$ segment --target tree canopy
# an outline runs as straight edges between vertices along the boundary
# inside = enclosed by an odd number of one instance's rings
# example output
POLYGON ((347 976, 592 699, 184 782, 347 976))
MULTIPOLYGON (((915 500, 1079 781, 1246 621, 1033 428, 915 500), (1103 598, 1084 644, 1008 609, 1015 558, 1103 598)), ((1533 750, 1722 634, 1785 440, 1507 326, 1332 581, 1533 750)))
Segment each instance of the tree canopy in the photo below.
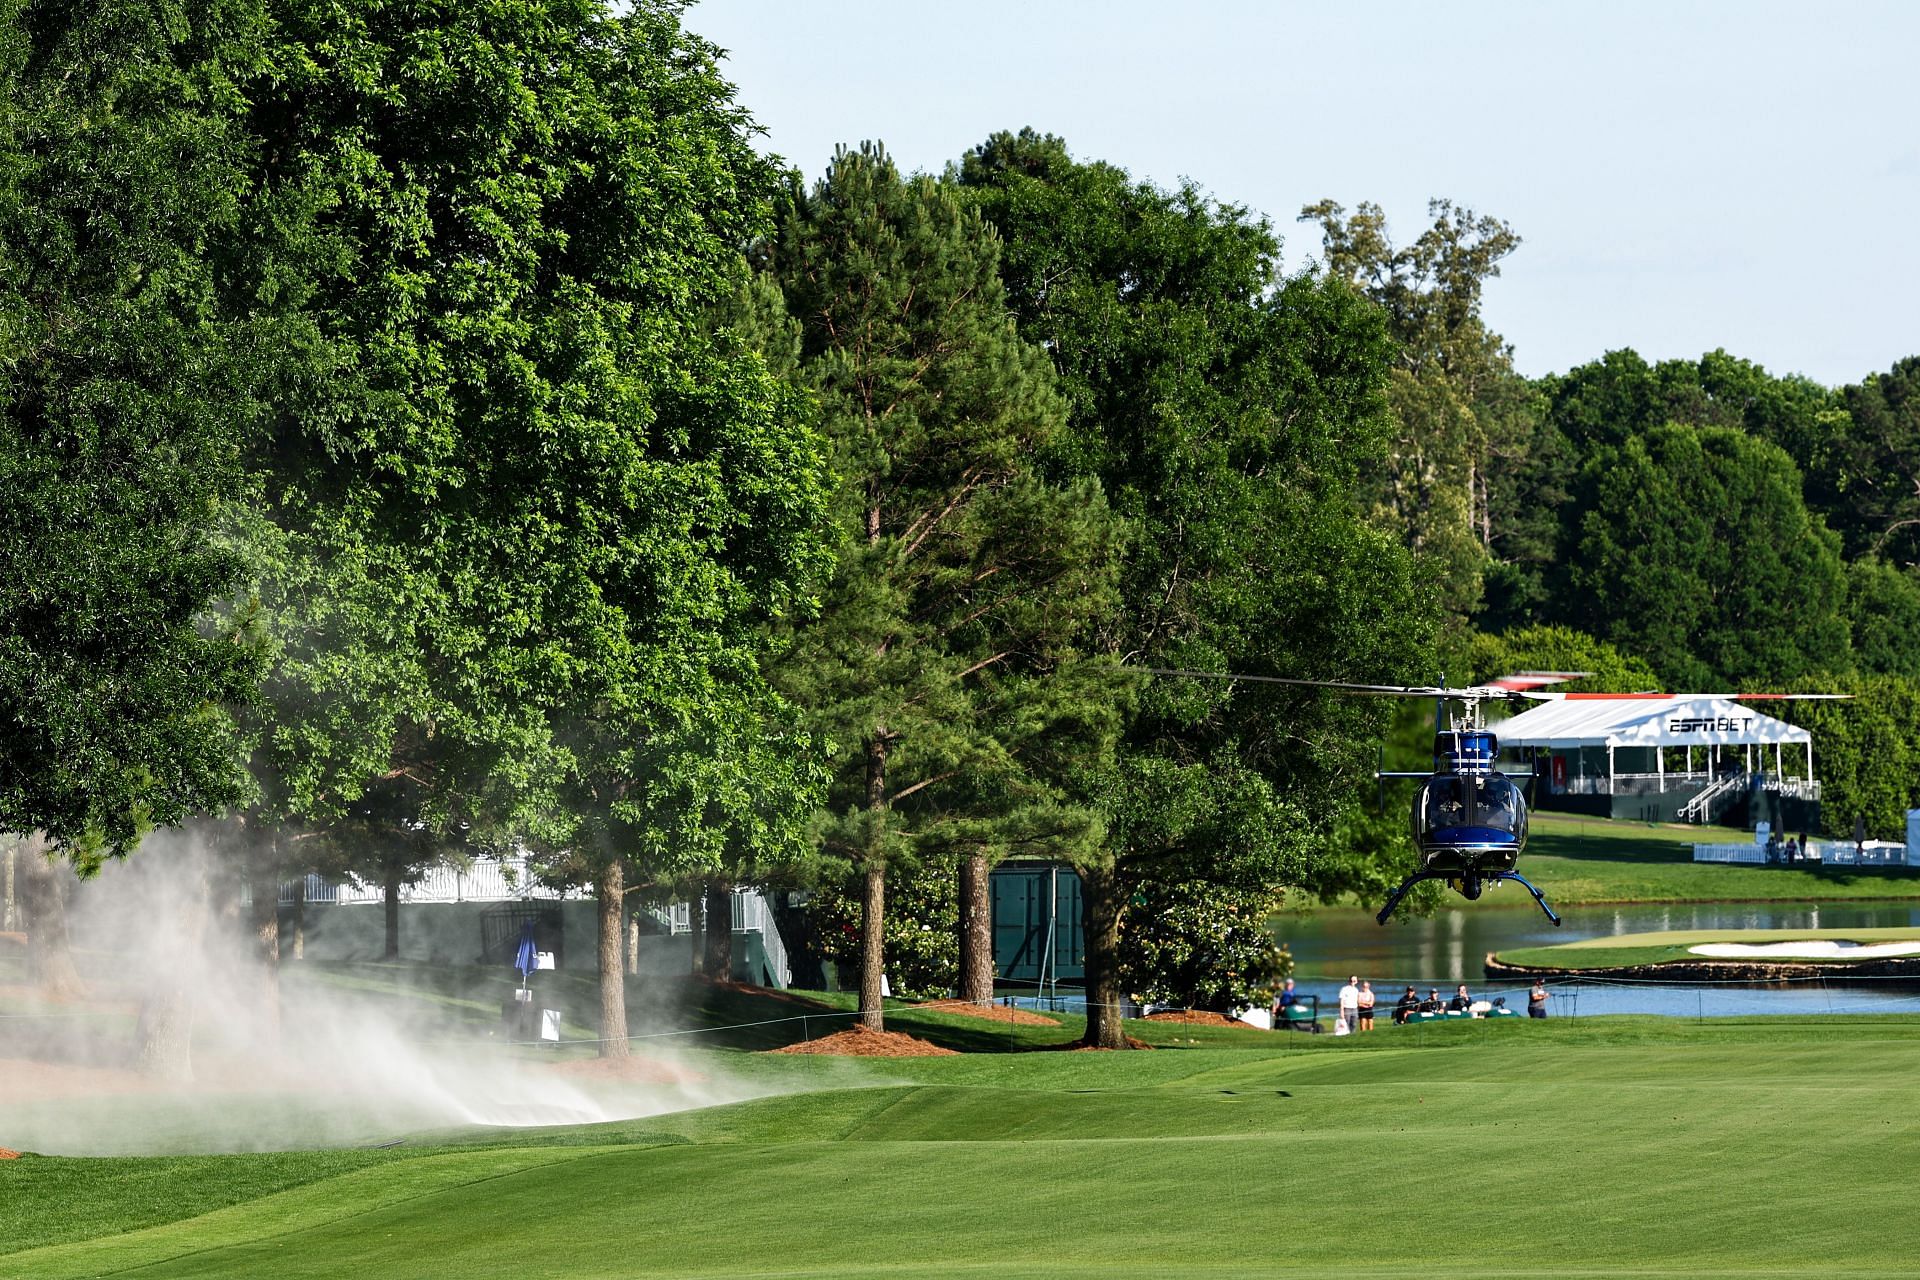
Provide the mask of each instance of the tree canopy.
POLYGON ((147 830, 221 808, 246 794, 232 707, 254 696, 261 653, 238 602, 247 567, 227 518, 240 490, 242 453, 272 371, 273 326, 219 312, 216 246, 237 221, 249 148, 226 110, 238 75, 257 54, 257 12, 244 4, 214 4, 189 16, 161 7, 111 2, 89 8, 15 6, 0 25, 0 708, 0 829, 43 835, 81 866, 130 851, 147 830))
POLYGON ((1752 687, 1850 667, 1848 631, 1840 612, 1845 582, 1838 540, 1801 502, 1798 469, 1781 449, 1734 428, 1675 425, 1654 428, 1591 454, 1578 483, 1579 541, 1566 575, 1567 613, 1590 631, 1643 658, 1674 688, 1704 690, 1752 687))
MULTIPOLYGON (((1067 429, 1046 460, 1054 475, 1097 479, 1127 529, 1117 605, 1091 623, 1095 644, 1130 665, 1345 678, 1361 671, 1407 673, 1421 663, 1431 606, 1398 542, 1359 518, 1354 495, 1359 475, 1386 447, 1381 383, 1391 352, 1381 315, 1344 283, 1319 276, 1281 277, 1272 229, 1240 208, 1215 203, 1192 185, 1166 192, 1106 164, 1075 161, 1061 140, 1029 133, 996 135, 967 155, 955 173, 1007 242, 1005 277, 1022 333, 1052 354, 1071 408, 1067 429), (1379 629, 1365 620, 1385 614, 1403 624, 1379 629)), ((1150 682, 1111 745, 1104 742, 1075 769, 1079 787, 1106 817, 1105 844, 1076 855, 1088 899, 1089 1042, 1118 1044, 1118 935, 1134 881, 1194 879, 1264 887, 1304 875, 1316 842, 1351 799, 1351 777, 1381 723, 1378 709, 1305 693, 1176 678, 1150 682)))
POLYGON ((1097 482, 1049 484, 1034 466, 1061 428, 1064 409, 1046 353, 1014 331, 1001 282, 999 238, 951 188, 929 177, 904 179, 878 146, 842 152, 817 186, 791 181, 763 259, 801 333, 798 375, 815 392, 838 486, 831 517, 838 565, 816 622, 797 631, 780 666, 782 686, 837 746, 828 844, 864 878, 862 1011, 869 1026, 879 1027, 885 873, 889 864, 998 852, 1084 823, 1031 768, 1050 737, 1103 717, 1100 673, 1083 665, 1075 645, 1084 620, 1110 600, 1115 531, 1097 482))

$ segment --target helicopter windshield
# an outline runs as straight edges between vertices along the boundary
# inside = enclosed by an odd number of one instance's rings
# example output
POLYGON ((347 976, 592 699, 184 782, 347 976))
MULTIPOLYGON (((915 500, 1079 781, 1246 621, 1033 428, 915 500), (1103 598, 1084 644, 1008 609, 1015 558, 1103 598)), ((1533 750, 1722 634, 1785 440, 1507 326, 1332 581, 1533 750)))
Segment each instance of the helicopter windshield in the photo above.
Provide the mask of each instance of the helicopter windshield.
POLYGON ((1433 778, 1423 786, 1415 801, 1415 835, 1423 841, 1433 833, 1449 829, 1478 828, 1509 834, 1518 839, 1524 839, 1526 820, 1525 805, 1518 788, 1502 775, 1447 775, 1433 778))

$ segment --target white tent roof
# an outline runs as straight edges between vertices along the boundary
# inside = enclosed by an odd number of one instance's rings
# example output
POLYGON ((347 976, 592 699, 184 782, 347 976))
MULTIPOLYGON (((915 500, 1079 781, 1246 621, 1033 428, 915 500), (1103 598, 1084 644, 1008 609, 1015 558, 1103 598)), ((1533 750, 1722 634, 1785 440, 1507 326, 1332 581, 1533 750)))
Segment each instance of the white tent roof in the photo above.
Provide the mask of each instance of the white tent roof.
POLYGON ((1643 696, 1614 698, 1586 697, 1549 701, 1509 719, 1488 725, 1503 747, 1673 747, 1811 742, 1810 731, 1764 715, 1727 699, 1708 697, 1681 697, 1650 699, 1643 696))

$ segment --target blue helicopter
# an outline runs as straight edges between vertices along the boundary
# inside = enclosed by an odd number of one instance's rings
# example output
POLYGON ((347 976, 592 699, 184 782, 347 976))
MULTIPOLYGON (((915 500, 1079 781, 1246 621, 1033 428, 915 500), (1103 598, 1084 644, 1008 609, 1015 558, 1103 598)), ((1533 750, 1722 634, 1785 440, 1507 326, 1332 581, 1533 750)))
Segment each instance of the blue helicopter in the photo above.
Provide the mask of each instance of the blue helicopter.
POLYGON ((1563 922, 1540 891, 1515 869, 1526 842, 1528 809, 1524 795, 1512 779, 1533 777, 1531 772, 1503 773, 1498 767, 1498 737, 1483 726, 1482 706, 1489 702, 1565 696, 1534 692, 1548 685, 1584 677, 1586 672, 1527 672, 1464 688, 1381 685, 1150 668, 1155 674, 1200 677, 1330 689, 1357 694, 1435 699, 1435 731, 1432 770, 1423 772, 1379 771, 1376 778, 1421 780, 1410 809, 1413 842, 1420 855, 1420 867, 1391 892, 1375 919, 1383 926, 1409 891, 1422 881, 1441 880, 1467 900, 1478 900, 1489 885, 1509 879, 1525 887, 1556 927, 1563 922))
MULTIPOLYGON (((1528 805, 1514 779, 1531 779, 1532 771, 1500 771, 1498 737, 1484 726, 1481 710, 1486 703, 1586 699, 1670 699, 1680 695, 1646 692, 1626 694, 1551 691, 1546 686, 1587 677, 1587 672, 1523 672, 1462 688, 1361 684, 1269 676, 1148 668, 1154 674, 1281 684, 1370 695, 1435 699, 1435 730, 1431 771, 1379 771, 1376 778, 1420 780, 1411 808, 1412 835, 1421 866, 1391 892, 1375 919, 1384 926, 1407 893, 1422 881, 1441 880, 1467 900, 1478 900, 1489 886, 1508 879, 1525 887, 1555 927, 1563 923, 1542 892, 1515 869, 1527 837, 1528 805)), ((1737 693, 1684 696, 1753 700, 1839 700, 1848 694, 1737 693)))

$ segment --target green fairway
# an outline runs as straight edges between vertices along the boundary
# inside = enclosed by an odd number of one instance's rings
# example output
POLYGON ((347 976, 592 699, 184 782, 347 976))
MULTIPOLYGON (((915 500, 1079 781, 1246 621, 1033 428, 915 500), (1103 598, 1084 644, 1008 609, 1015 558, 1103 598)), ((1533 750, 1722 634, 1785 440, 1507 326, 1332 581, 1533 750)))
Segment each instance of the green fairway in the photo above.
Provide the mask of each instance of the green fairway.
POLYGON ((861 1062, 714 1052, 706 1064, 801 1092, 587 1129, 439 1133, 387 1151, 168 1160, 31 1158, 0 1163, 0 1272, 20 1280, 101 1274, 149 1277, 518 1276, 1140 1276, 1293 1274, 1323 1276, 1911 1276, 1920 1225, 1895 1211, 1920 1154, 1920 1119, 1907 1104, 1920 1020, 1854 1017, 1826 1022, 1626 1019, 1454 1024, 1343 1039, 1235 1034, 1234 1045, 1129 1054, 1008 1053, 861 1062))
MULTIPOLYGON (((1547 947, 1515 949, 1498 954, 1502 963, 1524 968, 1595 969, 1701 960, 1690 948, 1705 943, 1764 944, 1774 942, 1825 940, 1866 944, 1881 942, 1920 942, 1920 928, 1904 927, 1872 928, 1849 927, 1830 929, 1671 930, 1598 937, 1547 947)), ((1834 956, 1782 957, 1794 964, 1841 964, 1857 962, 1858 957, 1834 956)))
POLYGON ((1692 844, 1750 841, 1750 833, 1719 828, 1635 823, 1536 813, 1531 820, 1529 841, 1520 869, 1557 904, 1582 904, 1735 901, 1866 901, 1920 898, 1920 868, 1873 868, 1839 867, 1820 869, 1692 862, 1692 844))

